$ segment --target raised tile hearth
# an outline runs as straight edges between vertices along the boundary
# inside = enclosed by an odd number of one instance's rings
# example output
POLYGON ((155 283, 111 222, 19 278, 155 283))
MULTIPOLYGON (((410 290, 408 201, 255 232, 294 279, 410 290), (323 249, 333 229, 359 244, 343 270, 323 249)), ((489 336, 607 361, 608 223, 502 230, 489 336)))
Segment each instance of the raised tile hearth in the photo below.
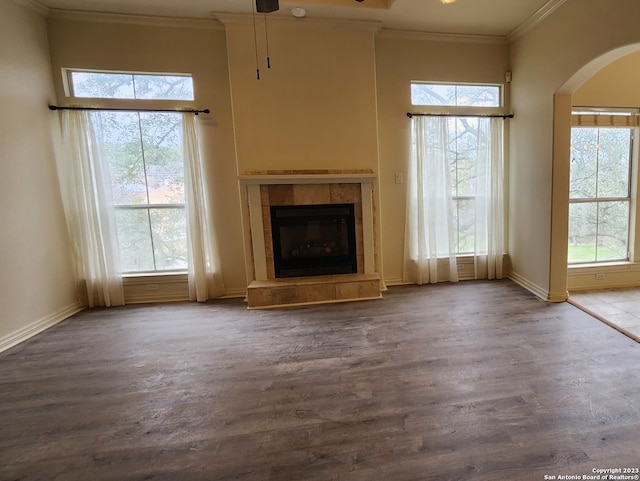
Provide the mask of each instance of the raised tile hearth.
POLYGON ((377 268, 375 228, 374 190, 375 174, 370 171, 316 171, 271 171, 249 172, 239 178, 245 190, 248 220, 248 232, 251 242, 247 249, 251 262, 247 269, 247 275, 250 281, 247 291, 248 308, 263 308, 381 298, 382 287, 381 278, 377 268), (271 223, 271 206, 328 205, 332 204, 353 204, 355 215, 355 225, 357 272, 353 273, 280 278, 275 276, 271 223))

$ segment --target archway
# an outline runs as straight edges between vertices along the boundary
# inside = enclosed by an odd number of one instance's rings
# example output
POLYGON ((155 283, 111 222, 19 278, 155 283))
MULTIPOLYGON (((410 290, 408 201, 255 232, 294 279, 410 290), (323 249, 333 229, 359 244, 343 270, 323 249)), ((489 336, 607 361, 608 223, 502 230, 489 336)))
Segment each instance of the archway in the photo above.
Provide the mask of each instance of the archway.
POLYGON ((589 79, 599 71, 619 59, 632 53, 640 51, 640 42, 612 50, 590 61, 571 76, 554 94, 552 190, 550 286, 552 292, 567 291, 567 277, 568 273, 567 262, 568 240, 569 185, 570 166, 569 157, 570 147, 572 99, 574 92, 589 79))

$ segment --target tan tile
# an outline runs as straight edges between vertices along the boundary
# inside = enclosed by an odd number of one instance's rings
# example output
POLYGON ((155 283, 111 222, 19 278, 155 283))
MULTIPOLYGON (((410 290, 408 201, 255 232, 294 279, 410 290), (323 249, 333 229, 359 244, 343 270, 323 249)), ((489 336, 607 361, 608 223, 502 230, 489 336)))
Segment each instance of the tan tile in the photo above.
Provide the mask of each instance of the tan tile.
POLYGON ((297 298, 299 303, 328 301, 336 299, 336 292, 333 284, 322 284, 318 285, 297 286, 297 298))
POLYGON ((267 205, 263 205, 261 210, 263 222, 263 226, 267 227, 271 227, 270 212, 270 206, 267 205))
POLYGON ((261 288, 253 288, 250 286, 247 290, 247 303, 248 307, 262 307, 270 305, 271 297, 269 289, 261 288))
POLYGON ((267 259, 267 277, 270 279, 275 279, 275 269, 273 259, 269 259, 268 261, 267 259))
POLYGON ((295 197, 294 194, 294 186, 290 184, 273 184, 268 186, 269 195, 269 199, 270 205, 293 205, 295 197))
POLYGON ((281 286, 271 290, 272 292, 272 305, 281 305, 294 304, 299 302, 298 288, 292 285, 290 286, 281 286))
POLYGON ((362 203, 358 202, 354 204, 354 213, 355 223, 358 224, 362 224, 363 222, 362 203))
POLYGON ((293 186, 293 193, 294 203, 299 205, 320 204, 328 204, 331 202, 330 193, 330 188, 329 184, 297 184, 293 186))
POLYGON ((302 170, 296 170, 291 172, 295 175, 325 175, 329 174, 329 170, 325 169, 306 169, 302 170))
POLYGON ((360 201, 360 184, 354 183, 338 183, 334 184, 330 184, 330 197, 331 203, 355 203, 360 201))
POLYGON ((367 281, 359 283, 359 295, 361 298, 380 297, 380 282, 376 280, 377 281, 367 281))
POLYGON ((358 282, 343 282, 335 285, 335 295, 337 300, 356 299, 360 297, 360 288, 358 282))
POLYGON ((269 190, 267 185, 260 185, 260 191, 261 205, 264 206, 268 206, 269 204, 269 190))

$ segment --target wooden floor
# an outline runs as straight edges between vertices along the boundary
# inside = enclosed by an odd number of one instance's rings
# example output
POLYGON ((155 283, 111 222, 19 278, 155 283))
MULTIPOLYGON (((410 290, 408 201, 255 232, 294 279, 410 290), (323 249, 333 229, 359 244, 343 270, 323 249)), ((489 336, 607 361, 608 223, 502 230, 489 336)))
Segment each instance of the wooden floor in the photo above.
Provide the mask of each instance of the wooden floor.
POLYGON ((568 303, 546 304, 507 280, 390 288, 382 300, 266 311, 248 311, 239 299, 204 304, 186 303, 89 310, 0 355, 0 481, 29 480, 139 480, 342 481, 477 480, 542 481, 547 476, 592 474, 592 469, 640 466, 640 345, 568 303))

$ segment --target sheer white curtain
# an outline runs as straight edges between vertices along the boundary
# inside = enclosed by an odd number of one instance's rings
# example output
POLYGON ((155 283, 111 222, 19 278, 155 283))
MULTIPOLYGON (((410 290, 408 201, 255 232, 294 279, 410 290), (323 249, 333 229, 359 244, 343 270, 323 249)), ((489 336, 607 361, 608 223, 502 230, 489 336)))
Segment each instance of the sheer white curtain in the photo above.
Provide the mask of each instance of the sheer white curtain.
POLYGON ((200 153, 196 116, 186 112, 183 116, 183 137, 185 169, 185 188, 187 223, 188 261, 189 266, 188 275, 189 293, 190 299, 202 302, 214 297, 218 297, 224 293, 224 286, 220 269, 220 265, 209 194, 206 179, 205 170, 200 153))
POLYGON ((456 155, 457 133, 449 130, 455 124, 446 117, 415 116, 412 120, 412 154, 408 176, 407 216, 405 238, 405 261, 404 280, 419 284, 443 281, 458 282, 457 255, 474 257, 474 278, 502 278, 504 245, 504 193, 503 118, 477 118, 476 143, 470 152, 468 144, 464 146, 465 155, 475 159, 475 169, 459 174, 458 183, 463 175, 466 188, 474 193, 464 199, 464 203, 455 204, 451 174, 455 169, 451 162, 451 156, 456 155), (458 252, 464 238, 464 252, 458 252))
POLYGON ((503 142, 504 120, 500 118, 483 118, 478 121, 478 138, 476 184, 475 209, 475 234, 476 244, 474 254, 475 277, 491 279, 503 277, 504 229, 504 167, 503 142))
POLYGON ((455 252, 454 213, 451 191, 448 124, 446 117, 432 117, 414 116, 412 120, 412 156, 408 173, 408 190, 405 239, 405 259, 404 280, 420 284, 442 281, 458 281, 457 265, 455 252))
POLYGON ((90 307, 99 306, 116 306, 125 304, 119 261, 109 168, 103 156, 97 117, 86 111, 74 111, 66 110, 61 112, 63 143, 63 155, 58 162, 59 176, 68 229, 73 248, 81 300, 90 307))

